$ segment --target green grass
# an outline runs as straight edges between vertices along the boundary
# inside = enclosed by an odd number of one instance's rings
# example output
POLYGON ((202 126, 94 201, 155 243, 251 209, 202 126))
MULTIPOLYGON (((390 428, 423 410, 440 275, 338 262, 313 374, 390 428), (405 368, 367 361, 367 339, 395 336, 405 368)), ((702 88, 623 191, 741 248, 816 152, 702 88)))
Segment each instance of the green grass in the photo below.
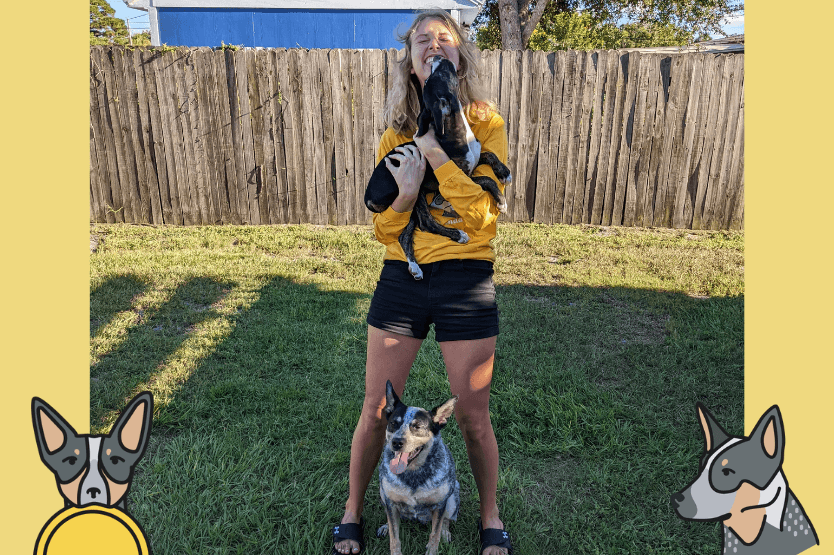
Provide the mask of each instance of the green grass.
MULTIPOLYGON (((364 320, 381 266, 383 250, 367 227, 262 226, 189 228, 98 225, 91 231, 101 239, 97 252, 91 255, 91 420, 94 433, 108 430, 123 404, 139 390, 150 389, 155 397, 154 426, 149 449, 138 468, 129 497, 130 511, 146 531, 155 553, 329 553, 329 527, 340 519, 346 497, 350 441, 362 404, 367 325, 364 320)), ((668 499, 693 478, 702 444, 694 403, 702 400, 731 434, 743 432, 743 235, 739 233, 504 224, 499 227, 495 281, 501 318, 491 408, 501 455, 499 504, 519 555, 550 553, 717 553, 720 541, 717 523, 685 523, 674 515, 668 499)), ((451 544, 440 545, 444 555, 476 553, 477 494, 458 427, 452 422, 443 432, 457 463, 463 503, 451 544)), ((432 332, 419 353, 404 393, 405 402, 430 408, 450 395, 442 358, 432 332)), ((375 478, 366 496, 368 555, 387 553, 388 541, 375 539, 371 531, 384 522, 375 478)), ((424 553, 428 530, 408 524, 402 533, 404 553, 424 553)))

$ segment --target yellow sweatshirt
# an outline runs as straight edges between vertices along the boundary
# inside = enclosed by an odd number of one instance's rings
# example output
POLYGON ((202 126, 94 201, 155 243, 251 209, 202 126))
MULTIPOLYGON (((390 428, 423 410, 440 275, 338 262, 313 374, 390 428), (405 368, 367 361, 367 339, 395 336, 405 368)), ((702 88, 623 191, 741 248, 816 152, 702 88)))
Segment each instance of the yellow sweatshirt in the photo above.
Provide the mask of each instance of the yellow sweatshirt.
MULTIPOLYGON (((414 252, 418 263, 429 263, 446 259, 477 259, 495 261, 492 241, 496 234, 496 221, 499 214, 496 203, 492 196, 471 180, 452 160, 434 171, 439 183, 439 193, 428 193, 427 198, 432 216, 444 226, 464 230, 470 237, 468 244, 460 244, 436 234, 416 230, 414 237, 414 252)), ((375 237, 387 247, 384 259, 405 260, 405 255, 397 240, 410 218, 411 212, 398 213, 390 207, 382 212, 373 214, 375 237)), ((467 112, 468 120, 474 135, 482 143, 482 152, 492 152, 506 165, 508 155, 508 143, 504 120, 496 111, 483 122, 467 112)), ((410 141, 413 137, 396 133, 393 128, 388 128, 382 136, 376 159, 376 165, 395 147, 410 141)), ((495 180, 500 190, 504 193, 504 185, 496 177, 489 165, 480 165, 473 171, 473 176, 488 176, 495 180)), ((427 163, 426 171, 432 171, 431 166, 427 163)))

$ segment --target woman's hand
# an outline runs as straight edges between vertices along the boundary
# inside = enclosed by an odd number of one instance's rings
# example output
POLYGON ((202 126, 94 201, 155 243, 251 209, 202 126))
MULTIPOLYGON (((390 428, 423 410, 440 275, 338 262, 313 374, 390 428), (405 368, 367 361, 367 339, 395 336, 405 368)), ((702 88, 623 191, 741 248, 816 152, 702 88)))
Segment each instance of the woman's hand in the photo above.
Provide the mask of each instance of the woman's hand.
POLYGON ((390 206, 397 212, 408 212, 414 208, 426 169, 426 159, 418 148, 412 145, 403 145, 394 150, 400 154, 391 154, 384 159, 386 166, 393 176, 399 188, 399 195, 390 206), (394 166, 390 159, 399 161, 399 166, 394 166))
POLYGON ((434 129, 430 127, 426 133, 419 137, 414 137, 413 139, 417 146, 426 158, 433 169, 437 169, 451 159, 448 156, 437 141, 434 129))

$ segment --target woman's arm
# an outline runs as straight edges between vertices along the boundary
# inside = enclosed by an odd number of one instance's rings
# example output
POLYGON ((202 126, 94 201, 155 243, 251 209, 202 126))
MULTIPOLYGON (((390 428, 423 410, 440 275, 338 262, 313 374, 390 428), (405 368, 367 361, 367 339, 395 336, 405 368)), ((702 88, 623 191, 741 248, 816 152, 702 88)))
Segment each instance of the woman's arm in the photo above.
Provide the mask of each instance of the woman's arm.
MULTIPOLYGON (((479 230, 493 223, 499 215, 496 203, 491 194, 485 191, 452 162, 437 142, 432 129, 422 137, 414 139, 424 154, 435 173, 440 185, 439 189, 444 198, 448 200, 464 221, 465 226, 474 230, 479 230)), ((492 152, 505 164, 507 160, 508 146, 504 121, 497 113, 489 121, 476 125, 473 131, 482 145, 482 152, 492 152)), ((488 176, 496 182, 500 190, 504 192, 504 184, 498 180, 489 166, 480 164, 473 172, 473 176, 488 176)))
POLYGON ((415 156, 412 150, 390 156, 395 157, 400 161, 400 168, 396 168, 391 164, 386 156, 391 150, 408 141, 408 138, 398 134, 390 127, 382 136, 378 149, 376 160, 377 165, 385 159, 386 165, 398 182, 400 193, 391 206, 382 212, 373 214, 374 232, 378 241, 385 245, 395 242, 408 223, 412 209, 416 201, 418 191, 426 167, 425 158, 415 156), (419 173, 419 179, 415 188, 412 181, 419 173), (404 182, 406 186, 400 185, 400 179, 404 182), (403 162, 406 157, 410 161, 403 162), (402 172, 398 181, 399 172, 402 172), (402 167, 405 162, 407 167, 402 167))

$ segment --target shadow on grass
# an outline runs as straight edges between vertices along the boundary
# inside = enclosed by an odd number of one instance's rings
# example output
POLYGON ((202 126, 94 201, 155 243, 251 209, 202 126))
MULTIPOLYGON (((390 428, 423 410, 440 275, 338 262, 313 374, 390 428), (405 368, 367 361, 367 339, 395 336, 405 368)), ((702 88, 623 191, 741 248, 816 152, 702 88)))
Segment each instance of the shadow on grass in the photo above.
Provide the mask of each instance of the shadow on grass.
MULTIPOLYGON (((145 389, 154 378, 154 374, 172 363, 172 358, 185 344, 198 326, 217 317, 216 303, 220 302, 234 284, 201 277, 191 279, 177 287, 169 299, 156 308, 134 306, 134 300, 148 288, 139 288, 139 281, 128 276, 121 276, 107 281, 91 292, 91 306, 108 307, 111 317, 124 312, 126 321, 115 333, 124 336, 113 351, 104 354, 90 367, 91 389, 91 426, 95 429, 109 422, 138 389, 145 389)), ((98 325, 97 333, 103 329, 105 325, 98 325)))
POLYGON ((94 336, 118 314, 131 309, 135 299, 146 291, 148 285, 136 276, 129 274, 112 276, 90 291, 90 336, 94 336))
MULTIPOLYGON (((743 431, 743 298, 694 299, 681 294, 619 288, 512 286, 497 286, 502 330, 497 349, 491 412, 501 454, 499 498, 503 519, 514 533, 516 553, 572 552, 715 553, 719 539, 716 525, 692 525, 677 518, 669 506, 669 496, 687 483, 696 470, 702 442, 694 411, 695 402, 701 399, 732 434, 743 431)), ((368 295, 331 291, 274 277, 260 291, 260 297, 249 309, 228 317, 232 330, 203 359, 158 414, 150 446, 131 490, 131 505, 157 552, 328 553, 330 525, 338 521, 346 498, 350 442, 363 400, 368 295)), ((457 462, 463 497, 460 518, 444 554, 470 554, 476 544, 477 495, 459 429, 453 422, 443 432, 457 462)), ((429 407, 449 394, 442 359, 432 333, 415 363, 404 397, 410 403, 429 407)), ((122 359, 125 377, 135 371, 146 379, 157 362, 140 359, 144 338, 161 320, 150 318, 111 359, 122 359)), ((368 555, 387 553, 387 540, 372 540, 373 530, 384 521, 375 477, 366 496, 368 555)), ((404 553, 423 550, 428 530, 407 525, 403 530, 404 553)), ((103 360, 95 372, 102 376, 117 364, 103 360)), ((104 401, 96 389, 93 403, 104 401)), ((217 291, 230 284, 212 284, 217 291)))

